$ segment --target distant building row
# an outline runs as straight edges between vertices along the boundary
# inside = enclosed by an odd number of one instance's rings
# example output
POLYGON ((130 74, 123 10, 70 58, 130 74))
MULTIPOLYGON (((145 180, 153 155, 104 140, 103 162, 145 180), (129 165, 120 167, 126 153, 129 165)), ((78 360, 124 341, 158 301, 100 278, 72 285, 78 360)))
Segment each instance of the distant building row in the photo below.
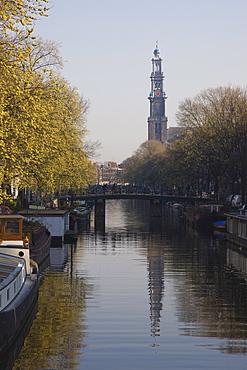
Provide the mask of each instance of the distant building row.
POLYGON ((97 182, 99 185, 110 184, 117 184, 122 183, 123 172, 123 168, 115 162, 111 161, 107 162, 103 163, 105 164, 97 164, 97 182))

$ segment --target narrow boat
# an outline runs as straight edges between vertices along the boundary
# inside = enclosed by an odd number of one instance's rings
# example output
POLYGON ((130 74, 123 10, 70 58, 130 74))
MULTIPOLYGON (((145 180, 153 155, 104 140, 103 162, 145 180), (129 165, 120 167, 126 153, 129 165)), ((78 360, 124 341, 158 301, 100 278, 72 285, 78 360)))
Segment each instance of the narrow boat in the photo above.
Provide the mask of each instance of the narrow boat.
POLYGON ((29 241, 30 251, 30 256, 32 260, 33 260, 41 267, 49 255, 50 253, 50 249, 52 238, 51 234, 47 228, 38 222, 26 221, 25 219, 24 224, 22 237, 28 237, 29 241))
POLYGON ((37 302, 39 282, 38 275, 38 265, 30 257, 30 248, 28 238, 23 239, 22 233, 24 216, 18 215, 0 215, 0 356, 2 356, 9 348, 22 329, 28 319, 30 313, 37 302))

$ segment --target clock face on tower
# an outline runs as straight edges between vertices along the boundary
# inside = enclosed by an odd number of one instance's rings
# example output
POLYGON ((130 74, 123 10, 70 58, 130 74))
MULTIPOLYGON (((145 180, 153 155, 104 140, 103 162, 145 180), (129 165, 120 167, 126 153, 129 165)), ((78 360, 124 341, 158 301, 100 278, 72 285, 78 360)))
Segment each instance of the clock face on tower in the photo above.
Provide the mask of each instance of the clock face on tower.
POLYGON ((154 93, 155 96, 160 96, 161 93, 160 90, 155 90, 154 93))

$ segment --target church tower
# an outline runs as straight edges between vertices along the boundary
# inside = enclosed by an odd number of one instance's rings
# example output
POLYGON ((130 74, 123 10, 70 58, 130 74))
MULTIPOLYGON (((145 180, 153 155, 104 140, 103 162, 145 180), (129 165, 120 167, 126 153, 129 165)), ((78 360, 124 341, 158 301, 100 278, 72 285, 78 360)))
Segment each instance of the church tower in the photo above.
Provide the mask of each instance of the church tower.
POLYGON ((164 91, 164 75, 162 71, 162 60, 160 56, 160 52, 157 44, 154 52, 154 56, 152 59, 152 72, 150 77, 151 79, 151 91, 149 96, 150 106, 150 115, 148 119, 148 140, 157 140, 163 143, 167 142, 167 123, 168 119, 165 115, 165 105, 166 95, 164 91))

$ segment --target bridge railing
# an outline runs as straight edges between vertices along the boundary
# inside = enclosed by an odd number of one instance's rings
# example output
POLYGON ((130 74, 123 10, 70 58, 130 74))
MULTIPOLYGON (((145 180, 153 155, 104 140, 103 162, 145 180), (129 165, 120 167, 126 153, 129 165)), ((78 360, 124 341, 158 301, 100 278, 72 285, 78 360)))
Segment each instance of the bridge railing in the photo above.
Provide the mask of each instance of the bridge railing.
POLYGON ((202 195, 196 192, 191 190, 185 191, 169 190, 163 189, 160 187, 155 187, 135 185, 119 185, 115 184, 111 185, 106 184, 108 185, 94 185, 87 189, 85 189, 85 194, 91 195, 92 194, 118 194, 135 194, 162 195, 185 196, 196 196, 200 197, 202 195))

